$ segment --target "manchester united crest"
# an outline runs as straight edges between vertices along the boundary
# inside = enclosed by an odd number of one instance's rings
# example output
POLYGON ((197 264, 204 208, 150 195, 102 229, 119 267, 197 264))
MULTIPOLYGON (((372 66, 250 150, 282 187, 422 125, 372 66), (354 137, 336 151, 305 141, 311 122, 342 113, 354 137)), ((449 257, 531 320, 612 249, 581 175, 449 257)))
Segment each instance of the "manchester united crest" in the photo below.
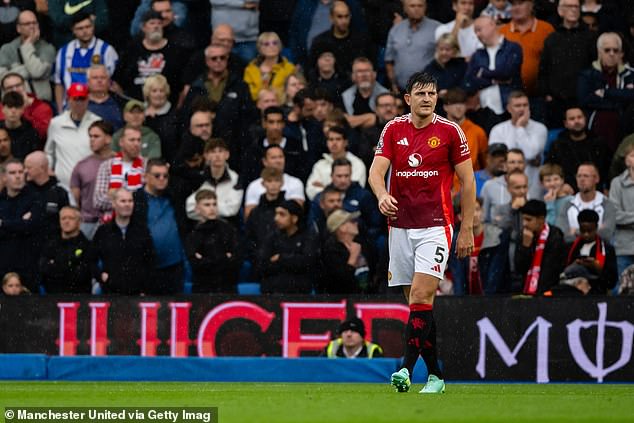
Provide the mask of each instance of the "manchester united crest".
POLYGON ((427 142, 428 144, 431 148, 435 148, 439 146, 440 144, 441 143, 439 138, 435 137, 431 137, 427 142))

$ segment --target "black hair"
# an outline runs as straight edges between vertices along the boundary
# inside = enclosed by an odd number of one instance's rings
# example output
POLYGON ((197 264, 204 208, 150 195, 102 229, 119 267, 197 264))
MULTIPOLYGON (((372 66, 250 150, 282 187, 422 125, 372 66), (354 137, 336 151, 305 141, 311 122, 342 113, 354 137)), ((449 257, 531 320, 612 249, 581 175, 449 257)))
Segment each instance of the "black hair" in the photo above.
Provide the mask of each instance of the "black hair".
POLYGON ((114 128, 112 124, 111 123, 104 120, 99 120, 94 122, 89 126, 89 130, 93 128, 98 128, 107 135, 112 136, 114 133, 114 128))
POLYGON ((13 91, 5 93, 2 97, 2 105, 6 107, 15 108, 23 107, 25 103, 23 95, 13 91))
POLYGON ((580 211, 577 217, 577 220, 579 224, 584 223, 593 223, 598 225, 599 220, 599 216, 597 212, 591 209, 585 209, 580 211))
POLYGON ((429 85, 433 85, 436 90, 438 85, 437 80, 435 77, 428 73, 423 71, 419 71, 411 75, 406 85, 406 93, 412 94, 413 89, 417 86, 423 87, 429 85))
POLYGON ((277 106, 271 106, 266 108, 263 112, 263 116, 264 120, 266 120, 270 114, 278 114, 282 116, 283 118, 284 114, 284 110, 281 107, 277 106))
POLYGON ((346 131, 343 127, 337 126, 333 126, 328 129, 328 132, 334 132, 342 136, 344 140, 348 140, 348 137, 346 131))

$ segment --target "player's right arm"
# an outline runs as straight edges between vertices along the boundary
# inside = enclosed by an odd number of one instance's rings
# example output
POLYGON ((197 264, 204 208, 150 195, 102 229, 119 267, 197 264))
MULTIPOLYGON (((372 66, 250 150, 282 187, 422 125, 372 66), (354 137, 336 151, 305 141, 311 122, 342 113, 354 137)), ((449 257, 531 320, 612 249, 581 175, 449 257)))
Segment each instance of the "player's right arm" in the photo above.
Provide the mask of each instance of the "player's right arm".
POLYGON ((378 206, 381 213, 386 216, 391 217, 395 216, 398 209, 397 206, 398 203, 396 199, 388 193, 385 182, 385 176, 391 165, 391 161, 385 157, 379 156, 375 156, 370 169, 368 181, 374 193, 378 200, 378 206))

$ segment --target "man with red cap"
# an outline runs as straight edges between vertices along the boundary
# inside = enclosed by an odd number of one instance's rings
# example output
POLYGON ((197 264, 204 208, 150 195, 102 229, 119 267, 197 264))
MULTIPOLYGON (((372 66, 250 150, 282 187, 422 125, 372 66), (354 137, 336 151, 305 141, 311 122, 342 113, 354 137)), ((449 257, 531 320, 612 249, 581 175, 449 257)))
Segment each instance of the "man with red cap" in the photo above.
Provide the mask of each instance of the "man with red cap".
POLYGON ((72 170, 78 162, 92 154, 88 132, 90 125, 101 118, 88 110, 88 89, 85 84, 72 83, 66 92, 69 108, 59 115, 52 119, 49 127, 45 149, 51 169, 53 170, 59 181, 63 186, 69 189, 72 170))

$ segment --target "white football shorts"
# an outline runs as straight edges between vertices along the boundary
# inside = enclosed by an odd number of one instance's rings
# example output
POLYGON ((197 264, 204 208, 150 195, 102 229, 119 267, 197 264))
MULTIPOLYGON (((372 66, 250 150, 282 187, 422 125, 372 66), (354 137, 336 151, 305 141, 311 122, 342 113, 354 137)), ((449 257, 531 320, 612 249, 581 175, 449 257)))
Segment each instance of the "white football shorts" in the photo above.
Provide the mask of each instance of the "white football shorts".
POLYGON ((450 252, 453 233, 453 226, 445 226, 414 229, 409 229, 389 227, 389 253, 388 286, 394 286, 411 285, 415 272, 427 274, 442 279, 444 275, 450 252))

